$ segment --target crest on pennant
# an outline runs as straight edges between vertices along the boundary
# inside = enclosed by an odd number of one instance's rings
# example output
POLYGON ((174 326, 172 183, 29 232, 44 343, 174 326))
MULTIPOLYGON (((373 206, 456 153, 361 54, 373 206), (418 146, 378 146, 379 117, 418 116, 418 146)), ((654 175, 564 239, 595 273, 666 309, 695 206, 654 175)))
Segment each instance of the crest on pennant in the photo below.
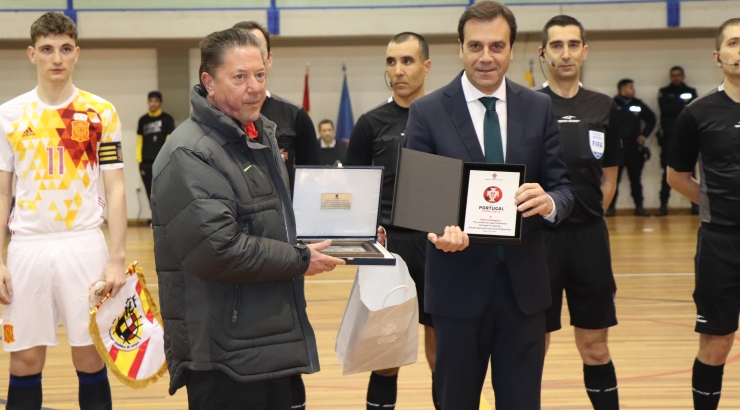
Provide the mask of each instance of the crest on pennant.
POLYGON ((106 285, 101 281, 94 283, 90 289, 90 298, 91 308, 89 329, 95 348, 112 373, 124 384, 135 389, 142 388, 156 381, 167 372, 164 349, 164 334, 162 321, 158 308, 147 289, 142 269, 137 267, 135 262, 127 268, 128 278, 116 297, 112 298, 108 295, 101 295, 106 285))
POLYGON ((71 122, 71 139, 75 141, 80 142, 89 141, 90 137, 89 133, 90 123, 86 121, 75 120, 71 122))
POLYGON ((125 309, 122 315, 115 319, 111 328, 109 334, 115 346, 120 349, 127 350, 134 349, 139 346, 141 342, 142 324, 140 318, 137 314, 136 309, 136 295, 127 299, 125 309))

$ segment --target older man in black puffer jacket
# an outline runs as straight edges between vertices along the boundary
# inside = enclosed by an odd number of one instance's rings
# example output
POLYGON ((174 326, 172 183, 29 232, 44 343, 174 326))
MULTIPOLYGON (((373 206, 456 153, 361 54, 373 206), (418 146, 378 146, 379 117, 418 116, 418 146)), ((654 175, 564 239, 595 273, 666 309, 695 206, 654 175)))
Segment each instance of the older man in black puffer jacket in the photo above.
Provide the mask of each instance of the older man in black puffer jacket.
POLYGON ((171 377, 170 394, 187 385, 190 409, 290 409, 290 375, 319 371, 315 337, 306 315, 303 277, 332 269, 343 261, 320 253, 330 242, 307 246, 296 245, 295 222, 289 192, 288 177, 275 137, 275 124, 258 113, 265 96, 265 70, 259 40, 244 30, 230 29, 208 35, 201 43, 201 82, 191 92, 192 116, 174 131, 155 161, 152 202, 156 265, 159 278, 161 311, 164 321, 166 354, 171 377))

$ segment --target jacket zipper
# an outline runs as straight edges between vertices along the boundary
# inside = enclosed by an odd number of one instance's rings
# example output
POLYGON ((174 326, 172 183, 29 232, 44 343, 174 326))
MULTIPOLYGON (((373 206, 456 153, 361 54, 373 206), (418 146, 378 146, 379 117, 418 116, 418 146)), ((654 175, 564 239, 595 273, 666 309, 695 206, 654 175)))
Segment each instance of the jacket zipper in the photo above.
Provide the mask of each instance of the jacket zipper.
MULTIPOLYGON (((300 309, 299 302, 297 298, 297 293, 295 288, 295 284, 293 283, 294 302, 296 307, 299 318, 299 321, 304 338, 304 343, 307 356, 309 363, 309 368, 313 368, 313 364, 310 351, 309 352, 308 344, 305 331, 303 329, 303 324, 300 319, 300 309)), ((286 241, 290 244, 290 238, 287 226, 287 217, 285 211, 285 206, 282 200, 281 202, 281 209, 283 218, 286 237, 286 241)), ((281 174, 280 170, 280 166, 275 155, 272 155, 274 164, 277 169, 279 175, 281 174)), ((276 187, 278 190, 278 195, 280 195, 280 188, 276 187)), ((305 309, 305 306, 302 308, 305 309)))
POLYGON ((235 327, 238 317, 238 313, 240 305, 241 299, 240 289, 240 285, 236 285, 235 288, 235 294, 232 313, 231 324, 231 328, 235 327))
MULTIPOLYGON (((283 202, 281 199, 281 211, 284 222, 284 226, 286 237, 286 242, 290 243, 290 238, 287 226, 287 216, 285 212, 285 207, 283 202)), ((273 162, 276 168, 277 174, 283 177, 281 170, 280 165, 277 161, 276 155, 274 154, 272 144, 272 140, 270 140, 270 151, 273 162)), ((279 196, 281 196, 279 184, 275 184, 279 196)))
MULTIPOLYGON (((286 242, 290 243, 290 238, 287 223, 287 216, 285 210, 285 205, 281 199, 281 211, 283 219, 286 238, 286 242)), ((272 144, 272 140, 270 140, 270 150, 274 165, 278 174, 279 175, 283 176, 276 155, 274 155, 272 144)), ((313 364, 307 341, 305 341, 306 335, 304 330, 303 332, 303 325, 301 322, 301 327, 304 338, 306 352, 309 363, 309 367, 313 369, 313 364)), ((239 299, 239 295, 235 300, 235 309, 232 316, 232 327, 235 325, 237 316, 237 302, 239 299)), ((297 310, 300 309, 295 288, 295 284, 293 284, 294 302, 297 310)), ((280 188, 276 183, 276 188, 278 191, 278 195, 281 197, 280 188)), ((299 317, 300 320, 300 313, 298 313, 299 317)), ((285 175, 286 179, 287 175, 285 175)))

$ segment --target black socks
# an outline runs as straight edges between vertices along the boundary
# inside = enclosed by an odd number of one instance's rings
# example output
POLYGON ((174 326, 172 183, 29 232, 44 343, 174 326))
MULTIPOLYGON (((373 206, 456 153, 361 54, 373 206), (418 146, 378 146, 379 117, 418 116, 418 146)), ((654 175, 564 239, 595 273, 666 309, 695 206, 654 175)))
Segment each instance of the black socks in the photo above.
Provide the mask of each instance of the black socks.
POLYGON ((398 375, 390 376, 381 376, 372 371, 370 378, 367 393, 367 403, 366 410, 391 410, 395 409, 397 396, 397 383, 398 375))
POLYGON ((595 410, 618 410, 619 408, 617 381, 615 369, 611 360, 608 364, 591 366, 584 364, 583 368, 584 374, 584 381, 587 393, 595 410))
POLYGON ((436 385, 434 377, 434 373, 432 371, 432 397, 433 403, 435 410, 440 410, 440 407, 439 402, 437 398, 436 391, 436 385))
POLYGON ((111 392, 106 366, 99 371, 94 373, 86 373, 77 371, 77 375, 79 380, 79 387, 78 394, 80 410, 112 410, 112 403, 111 392))
POLYGON ((42 403, 42 387, 41 383, 42 377, 41 373, 27 376, 18 376, 10 375, 8 394, 8 399, 6 407, 7 410, 37 410, 41 409, 42 403))
POLYGON ((695 358, 692 377, 692 385, 694 408, 696 410, 717 410, 721 393, 724 364, 717 366, 712 366, 701 362, 695 358))
POLYGON ((303 377, 299 374, 290 377, 292 399, 291 404, 291 409, 298 410, 302 410, 306 409, 306 393, 304 384, 302 378, 303 377))

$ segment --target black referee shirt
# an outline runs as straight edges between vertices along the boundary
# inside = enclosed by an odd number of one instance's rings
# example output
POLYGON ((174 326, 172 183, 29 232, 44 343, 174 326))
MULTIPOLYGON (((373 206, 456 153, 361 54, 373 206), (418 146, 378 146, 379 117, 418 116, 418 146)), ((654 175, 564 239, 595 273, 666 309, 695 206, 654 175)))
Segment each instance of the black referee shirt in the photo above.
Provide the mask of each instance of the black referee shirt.
POLYGON ((581 87, 573 98, 563 98, 554 93, 548 86, 540 90, 551 97, 555 114, 558 121, 565 160, 575 192, 575 201, 572 213, 565 223, 583 223, 597 220, 603 217, 603 196, 601 188, 603 168, 618 166, 622 163, 622 144, 616 127, 619 123, 617 109, 613 99, 606 95, 581 87))
POLYGON ((727 227, 740 228, 740 103, 734 102, 721 87, 696 100, 682 111, 677 121, 671 145, 669 166, 680 172, 692 172, 698 159, 701 176, 701 222, 727 227))
POLYGON ((390 97, 387 102, 360 116, 351 135, 346 157, 345 166, 384 166, 381 201, 380 223, 384 226, 390 226, 393 197, 395 187, 398 152, 399 146, 403 143, 409 113, 409 109, 401 107, 390 97))
POLYGON ((154 117, 147 114, 141 117, 138 122, 137 134, 143 136, 142 157, 142 162, 146 164, 153 163, 166 140, 167 135, 169 135, 175 130, 175 124, 172 116, 164 112, 159 115, 154 117))
POLYGON ((285 164, 290 180, 291 192, 294 185, 295 165, 319 165, 319 146, 314 125, 306 110, 278 96, 272 94, 265 99, 260 113, 277 125, 276 137, 280 149, 287 153, 285 164))

